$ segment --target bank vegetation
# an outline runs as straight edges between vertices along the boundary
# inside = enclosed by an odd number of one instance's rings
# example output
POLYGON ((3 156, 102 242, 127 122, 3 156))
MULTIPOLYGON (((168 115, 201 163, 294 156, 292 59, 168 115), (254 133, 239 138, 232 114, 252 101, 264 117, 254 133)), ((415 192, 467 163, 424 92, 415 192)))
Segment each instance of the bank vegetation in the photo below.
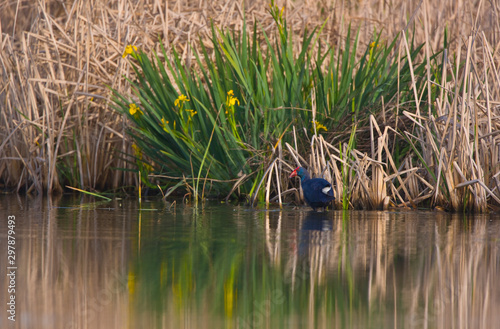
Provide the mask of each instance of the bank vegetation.
POLYGON ((500 6, 494 1, 389 2, 301 1, 162 2, 153 0, 42 1, 36 3, 0 1, 1 16, 0 53, 0 183, 3 190, 35 194, 61 193, 67 185, 90 191, 115 192, 142 189, 188 194, 194 201, 209 197, 245 199, 249 202, 286 203, 301 199, 297 181, 289 181, 288 173, 299 165, 335 183, 338 208, 439 207, 446 210, 483 212, 500 205, 498 137, 500 93, 500 6))

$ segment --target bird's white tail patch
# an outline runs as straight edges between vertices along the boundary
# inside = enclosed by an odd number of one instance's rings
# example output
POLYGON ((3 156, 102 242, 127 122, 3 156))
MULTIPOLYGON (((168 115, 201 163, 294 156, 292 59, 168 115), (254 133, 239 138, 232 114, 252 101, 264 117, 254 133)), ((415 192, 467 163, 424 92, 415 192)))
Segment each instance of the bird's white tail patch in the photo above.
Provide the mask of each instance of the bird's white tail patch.
POLYGON ((331 191, 331 186, 326 186, 328 187, 324 187, 322 190, 323 193, 327 195, 329 195, 330 189, 331 191))

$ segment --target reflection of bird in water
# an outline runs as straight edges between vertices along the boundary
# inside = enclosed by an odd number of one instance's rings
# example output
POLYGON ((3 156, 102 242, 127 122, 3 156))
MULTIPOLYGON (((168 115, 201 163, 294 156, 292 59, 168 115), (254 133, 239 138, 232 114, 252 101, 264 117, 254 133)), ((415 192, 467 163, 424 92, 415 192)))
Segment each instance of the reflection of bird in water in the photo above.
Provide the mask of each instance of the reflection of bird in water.
POLYGON ((330 217, 328 213, 308 212, 307 215, 303 221, 300 231, 299 250, 299 255, 303 256, 307 254, 310 248, 316 246, 323 246, 328 243, 329 245, 332 228, 332 219, 330 214, 330 217))
POLYGON ((321 231, 327 230, 331 230, 331 221, 332 219, 328 212, 308 212, 302 224, 302 230, 304 231, 308 230, 312 231, 316 230, 321 231))

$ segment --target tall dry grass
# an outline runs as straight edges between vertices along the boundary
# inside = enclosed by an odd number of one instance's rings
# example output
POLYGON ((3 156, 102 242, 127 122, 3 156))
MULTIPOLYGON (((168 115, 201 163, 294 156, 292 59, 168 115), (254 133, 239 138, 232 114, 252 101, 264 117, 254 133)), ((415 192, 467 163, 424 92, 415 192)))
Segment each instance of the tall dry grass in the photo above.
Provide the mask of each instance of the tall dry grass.
MULTIPOLYGON (((188 67, 194 59, 191 48, 202 42, 209 47, 210 23, 213 19, 216 26, 237 30, 242 28, 244 15, 250 21, 257 20, 265 31, 272 29, 274 21, 267 11, 269 5, 268 1, 177 1, 164 3, 156 0, 65 1, 43 0, 35 2, 1 0, 0 5, 0 67, 0 183, 3 188, 41 193, 59 192, 65 184, 99 190, 137 184, 136 174, 115 168, 131 169, 135 167, 128 154, 133 154, 125 129, 128 122, 108 108, 109 94, 108 86, 124 94, 130 94, 129 85, 124 78, 133 78, 130 67, 121 56, 126 45, 135 44, 145 51, 159 50, 158 37, 163 39, 168 50, 175 46, 188 67)), ((488 78, 487 89, 480 88, 488 100, 480 105, 486 109, 493 109, 498 102, 497 80, 494 71, 498 62, 497 52, 500 34, 499 19, 500 5, 494 1, 443 1, 431 4, 428 0, 416 2, 398 1, 278 1, 278 6, 284 6, 286 19, 297 35, 301 35, 306 27, 315 27, 328 19, 321 37, 324 41, 337 46, 340 51, 349 24, 360 28, 360 43, 369 43, 374 31, 383 30, 383 37, 389 40, 400 31, 409 28, 418 41, 428 41, 427 55, 443 45, 444 28, 448 27, 451 54, 461 52, 462 59, 467 57, 473 65, 469 66, 470 80, 484 76, 488 78), (480 40, 469 47, 463 45, 472 31, 479 31, 475 40, 480 40), (489 51, 474 51, 479 43, 489 51)), ((458 102, 470 93, 456 97, 454 104, 441 103, 441 108, 461 109, 458 102)), ((482 139, 478 135, 475 140, 483 142, 493 141, 495 134, 482 139)), ((467 144, 467 139, 459 143, 455 140, 448 147, 467 144)), ((496 124, 489 122, 487 130, 492 132, 496 124)), ((471 178, 481 176, 482 172, 476 172, 471 178)), ((390 170, 385 177, 390 177, 390 170)))
MULTIPOLYGON (((401 34, 393 55, 398 57, 400 67, 409 64, 412 77, 413 100, 406 104, 396 100, 389 100, 377 116, 371 115, 368 122, 354 123, 349 131, 335 133, 326 137, 316 134, 310 139, 310 149, 305 156, 296 145, 285 144, 289 156, 277 155, 262 180, 267 182, 266 203, 278 200, 281 205, 283 195, 296 191, 281 170, 283 163, 290 170, 298 166, 305 166, 317 177, 322 177, 336 183, 337 206, 343 208, 386 209, 390 206, 410 207, 415 208, 421 205, 444 208, 448 210, 482 212, 500 205, 499 181, 500 169, 497 130, 500 125, 499 117, 500 105, 500 85, 499 72, 500 58, 498 41, 499 31, 498 20, 488 19, 482 13, 484 3, 480 2, 471 15, 468 35, 456 35, 457 30, 449 30, 454 41, 448 45, 437 64, 427 66, 426 89, 428 99, 423 99, 424 91, 419 89, 413 71, 417 64, 410 60, 409 36, 401 34), (407 151, 401 151, 397 148, 407 147, 407 151), (437 95, 436 99, 431 99, 431 95, 437 95), (271 194, 278 195, 270 200, 271 194)), ((419 14, 414 19, 421 19, 422 28, 414 30, 423 32, 423 39, 426 43, 421 57, 428 63, 438 47, 433 44, 437 39, 431 33, 430 4, 422 0, 419 14)), ((492 4, 490 15, 498 15, 498 5, 492 4)))

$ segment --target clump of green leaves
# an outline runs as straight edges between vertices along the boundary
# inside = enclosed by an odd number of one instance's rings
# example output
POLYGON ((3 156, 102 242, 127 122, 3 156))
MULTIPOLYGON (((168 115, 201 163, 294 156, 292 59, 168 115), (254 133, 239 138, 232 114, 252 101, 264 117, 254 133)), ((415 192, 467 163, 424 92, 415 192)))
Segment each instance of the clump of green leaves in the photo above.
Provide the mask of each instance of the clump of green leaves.
POLYGON ((352 41, 350 28, 342 51, 337 52, 330 46, 324 48, 319 37, 323 26, 304 34, 297 54, 292 35, 281 10, 271 2, 270 13, 276 21, 277 36, 273 42, 256 22, 250 37, 245 23, 241 32, 223 32, 212 26, 212 55, 200 41, 201 49, 195 50, 196 65, 186 66, 174 48, 169 56, 162 45, 162 53, 151 56, 131 47, 127 54, 138 78, 131 82, 137 101, 132 101, 128 95, 115 94, 115 108, 125 114, 133 124, 130 133, 138 147, 154 164, 154 172, 193 180, 193 187, 201 181, 217 194, 227 193, 237 182, 240 193, 250 193, 263 173, 277 142, 292 140, 291 126, 305 127, 304 134, 311 128, 317 133, 327 133, 347 116, 351 116, 353 121, 369 114, 368 109, 377 108, 381 98, 391 99, 398 90, 398 73, 396 61, 389 56, 396 39, 388 46, 379 43, 379 36, 358 58, 358 34, 352 41), (246 179, 255 173, 257 178, 253 181, 246 179), (314 116, 311 110, 315 106, 314 116))

